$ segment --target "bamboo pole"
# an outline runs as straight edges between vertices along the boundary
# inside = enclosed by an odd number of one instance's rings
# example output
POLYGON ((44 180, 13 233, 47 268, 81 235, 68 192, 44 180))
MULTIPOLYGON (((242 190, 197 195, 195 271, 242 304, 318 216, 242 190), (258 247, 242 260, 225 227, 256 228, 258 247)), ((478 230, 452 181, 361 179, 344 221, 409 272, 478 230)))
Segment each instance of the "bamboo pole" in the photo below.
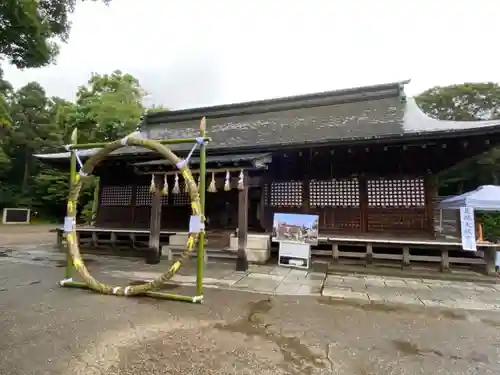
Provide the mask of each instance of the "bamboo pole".
MULTIPOLYGON (((106 147, 113 142, 97 142, 99 143, 93 143, 79 144, 73 143, 67 147, 72 150, 83 149, 99 148, 106 147)), ((180 144, 184 144, 193 143, 197 142, 196 138, 177 138, 179 139, 171 138, 173 139, 157 140, 155 141, 159 143, 165 145, 180 144)), ((208 137, 204 137, 204 142, 210 142, 212 138, 208 137)))
MULTIPOLYGON (((77 165, 76 151, 71 151, 70 165, 69 182, 69 191, 71 191, 75 180, 77 165)), ((66 257, 67 263, 66 261, 65 278, 69 280, 72 276, 73 266, 73 262, 71 254, 68 247, 66 253, 66 257)), ((76 127, 71 134, 71 142, 75 145, 78 141, 78 131, 76 127)), ((71 217, 71 212, 68 206, 66 215, 71 217)))
MULTIPOLYGON (((184 302, 199 303, 203 302, 201 298, 197 296, 188 296, 175 294, 165 293, 157 291, 148 291, 143 294, 136 296, 145 296, 155 298, 173 300, 184 302)), ((64 287, 75 288, 87 290, 91 289, 87 284, 83 282, 71 281, 67 281, 61 284, 64 287)))
MULTIPOLYGON (((199 171, 200 181, 198 186, 200 198, 201 216, 204 224, 206 222, 205 217, 206 185, 206 146, 204 142, 200 147, 200 169, 199 171)), ((196 287, 198 296, 203 296, 203 281, 204 261, 205 257, 204 254, 205 250, 204 246, 205 238, 205 232, 203 227, 198 239, 197 256, 197 272, 196 287)), ((204 116, 200 123, 200 137, 206 138, 206 120, 204 116)))

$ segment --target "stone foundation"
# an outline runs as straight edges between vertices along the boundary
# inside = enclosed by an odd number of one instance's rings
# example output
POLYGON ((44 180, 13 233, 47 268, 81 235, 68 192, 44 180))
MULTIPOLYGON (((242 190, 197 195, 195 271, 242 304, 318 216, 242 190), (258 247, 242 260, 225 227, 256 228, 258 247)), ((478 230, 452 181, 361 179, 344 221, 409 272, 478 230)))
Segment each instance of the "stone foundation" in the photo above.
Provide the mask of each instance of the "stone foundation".
MULTIPOLYGON (((265 264, 270 258, 270 239, 269 235, 253 234, 247 234, 247 245, 245 250, 247 258, 247 260, 251 263, 265 264)), ((236 251, 238 250, 238 238, 235 236, 230 236, 230 245, 229 250, 236 251)))
MULTIPOLYGON (((250 263, 265 264, 270 258, 270 239, 269 235, 257 234, 248 234, 247 239, 247 246, 245 250, 246 251, 247 259, 250 263)), ((168 252, 170 248, 184 248, 186 244, 188 236, 188 233, 178 233, 169 237, 169 245, 163 247, 163 254, 169 256, 168 252)), ((228 235, 230 238, 230 245, 228 250, 236 252, 238 249, 238 238, 233 235, 228 235)))
POLYGON ((171 235, 169 238, 169 245, 172 246, 185 246, 187 242, 188 237, 188 233, 178 233, 174 235, 171 235))

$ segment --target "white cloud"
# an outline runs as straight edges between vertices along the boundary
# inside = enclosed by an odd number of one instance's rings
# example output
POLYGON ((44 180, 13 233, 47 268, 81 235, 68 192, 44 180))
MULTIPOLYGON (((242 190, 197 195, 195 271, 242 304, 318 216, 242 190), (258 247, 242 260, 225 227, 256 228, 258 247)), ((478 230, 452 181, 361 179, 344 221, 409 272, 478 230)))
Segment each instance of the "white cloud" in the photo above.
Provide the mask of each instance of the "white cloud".
POLYGON ((78 85, 84 84, 92 72, 106 73, 118 69, 134 74, 151 94, 151 102, 178 108, 236 102, 395 81, 409 78, 413 80, 407 87, 407 94, 415 94, 431 86, 472 81, 500 81, 497 54, 497 19, 500 12, 500 3, 489 0, 398 0, 357 0, 343 1, 321 0, 253 0, 248 2, 229 0, 141 0, 114 0, 109 7, 96 3, 80 3, 73 17, 73 27, 69 43, 63 46, 56 66, 21 72, 12 67, 5 67, 7 77, 16 87, 35 79, 45 86, 49 94, 72 98, 78 85))

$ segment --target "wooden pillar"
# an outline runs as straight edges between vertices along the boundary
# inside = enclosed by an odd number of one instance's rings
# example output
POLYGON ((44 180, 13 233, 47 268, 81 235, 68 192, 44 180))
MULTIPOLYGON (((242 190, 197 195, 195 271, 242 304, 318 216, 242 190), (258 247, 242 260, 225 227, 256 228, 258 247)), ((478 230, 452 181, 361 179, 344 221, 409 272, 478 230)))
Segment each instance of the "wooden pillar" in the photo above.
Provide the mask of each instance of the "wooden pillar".
POLYGON ((333 262, 336 263, 339 261, 339 247, 338 243, 334 243, 333 245, 332 243, 332 252, 333 262))
POLYGON ((270 173, 269 171, 265 171, 261 179, 261 193, 260 216, 260 224, 263 230, 267 231, 269 230, 268 225, 268 212, 270 204, 271 184, 270 173))
POLYGON ((497 247, 488 247, 484 249, 484 259, 486 263, 485 271, 486 275, 491 276, 497 275, 496 274, 496 261, 497 247))
POLYGON ((156 175, 154 176, 156 188, 154 193, 152 193, 152 199, 150 217, 150 226, 149 245, 148 243, 149 251, 147 262, 149 264, 156 264, 160 262, 161 254, 160 240, 161 222, 162 198, 162 194, 161 192, 163 181, 160 175, 156 175))
POLYGON ((365 257, 366 263, 367 265, 371 265, 373 262, 373 246, 371 243, 367 243, 366 246, 366 253, 365 257))
POLYGON ((441 252, 441 264, 440 266, 441 272, 449 272, 450 270, 449 254, 449 250, 447 248, 443 248, 441 252))
POLYGON ((402 250, 403 250, 403 256, 402 254, 403 263, 403 267, 409 266, 410 264, 410 249, 408 246, 404 246, 402 250))
POLYGON ((425 203, 426 228, 430 235, 434 238, 436 237, 434 221, 434 200, 437 195, 437 182, 436 177, 429 172, 424 178, 425 203))
POLYGON ((130 227, 135 229, 136 227, 137 229, 136 218, 137 196, 137 190, 139 187, 135 181, 132 185, 132 193, 130 211, 130 227))
POLYGON ((243 189, 239 190, 238 199, 238 246, 236 266, 236 271, 248 271, 248 262, 246 254, 247 239, 248 233, 248 181, 247 174, 248 173, 244 172, 243 181, 243 189))
POLYGON ((312 167, 312 150, 309 150, 309 153, 299 154, 303 161, 302 166, 306 163, 306 167, 303 171, 302 176, 302 199, 300 212, 304 214, 310 214, 310 177, 309 172, 312 167))
POLYGON ((358 177, 359 194, 360 216, 361 222, 360 229, 362 233, 368 233, 368 192, 367 179, 363 174, 358 177))

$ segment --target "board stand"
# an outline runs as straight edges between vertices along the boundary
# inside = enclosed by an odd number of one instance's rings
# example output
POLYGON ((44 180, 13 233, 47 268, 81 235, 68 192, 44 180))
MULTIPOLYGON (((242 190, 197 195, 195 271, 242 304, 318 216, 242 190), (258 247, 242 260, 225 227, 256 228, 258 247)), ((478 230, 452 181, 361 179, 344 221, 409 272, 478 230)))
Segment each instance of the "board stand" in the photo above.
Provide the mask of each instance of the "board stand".
POLYGON ((2 224, 30 224, 31 209, 22 208, 4 208, 2 216, 2 224))
POLYGON ((310 244, 290 241, 280 241, 279 243, 278 266, 309 270, 311 263, 311 248, 310 244))

